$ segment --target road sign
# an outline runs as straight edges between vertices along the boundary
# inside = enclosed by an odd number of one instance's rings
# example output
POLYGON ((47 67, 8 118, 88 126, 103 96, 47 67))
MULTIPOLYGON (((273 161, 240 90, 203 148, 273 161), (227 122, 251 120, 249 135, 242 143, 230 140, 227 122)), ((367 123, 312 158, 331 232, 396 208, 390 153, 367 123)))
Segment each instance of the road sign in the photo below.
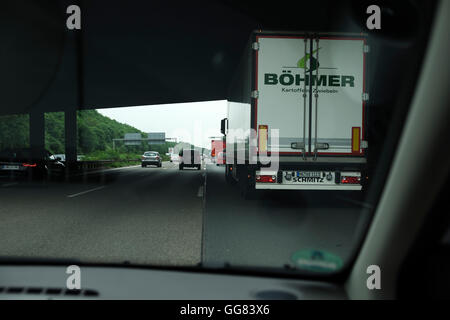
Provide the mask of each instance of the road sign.
POLYGON ((154 132, 152 133, 148 133, 148 140, 149 138, 148 144, 151 145, 157 145, 164 144, 166 139, 165 138, 165 132, 154 132))
POLYGON ((124 136, 124 144, 129 146, 134 145, 141 145, 141 141, 142 137, 140 133, 126 133, 124 136))

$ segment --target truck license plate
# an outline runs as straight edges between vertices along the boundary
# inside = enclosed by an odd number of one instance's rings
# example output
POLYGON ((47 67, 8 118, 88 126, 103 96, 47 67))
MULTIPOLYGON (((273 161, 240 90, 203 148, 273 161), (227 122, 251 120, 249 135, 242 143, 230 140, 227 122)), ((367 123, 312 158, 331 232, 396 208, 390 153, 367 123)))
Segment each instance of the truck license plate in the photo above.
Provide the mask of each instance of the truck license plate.
POLYGON ((306 172, 298 171, 294 177, 292 178, 292 182, 299 184, 320 184, 325 183, 325 179, 322 175, 322 172, 306 172))
POLYGON ((298 172, 297 173, 297 177, 314 178, 319 178, 323 175, 322 174, 321 172, 316 172, 308 171, 306 172, 300 171, 298 172))

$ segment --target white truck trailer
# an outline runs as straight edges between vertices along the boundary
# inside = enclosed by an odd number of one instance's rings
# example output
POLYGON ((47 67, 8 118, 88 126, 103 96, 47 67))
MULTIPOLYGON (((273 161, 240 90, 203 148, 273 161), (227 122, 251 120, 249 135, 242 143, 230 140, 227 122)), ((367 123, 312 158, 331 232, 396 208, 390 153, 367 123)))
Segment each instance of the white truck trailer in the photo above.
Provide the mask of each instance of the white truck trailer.
POLYGON ((367 104, 369 96, 366 90, 366 56, 369 51, 366 34, 254 31, 251 36, 244 55, 229 91, 227 118, 222 120, 221 130, 226 140, 226 157, 225 176, 228 183, 238 183, 245 198, 257 189, 304 190, 361 190, 365 187, 368 145, 367 132, 367 104))

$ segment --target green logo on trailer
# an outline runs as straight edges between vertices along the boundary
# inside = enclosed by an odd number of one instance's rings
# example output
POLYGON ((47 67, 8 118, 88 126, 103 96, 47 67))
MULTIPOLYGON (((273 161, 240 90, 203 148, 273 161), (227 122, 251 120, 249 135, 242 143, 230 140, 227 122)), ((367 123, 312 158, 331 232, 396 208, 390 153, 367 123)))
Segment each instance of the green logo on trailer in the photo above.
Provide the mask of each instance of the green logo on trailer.
MULTIPOLYGON (((315 58, 309 54, 307 54, 297 62, 297 67, 299 68, 306 69, 307 62, 309 59, 309 63, 310 69, 306 70, 307 72, 312 71, 313 71, 319 68, 320 65, 316 58, 315 58)), ((313 54, 314 54, 319 50, 322 48, 319 48, 315 50, 314 49, 313 54)))

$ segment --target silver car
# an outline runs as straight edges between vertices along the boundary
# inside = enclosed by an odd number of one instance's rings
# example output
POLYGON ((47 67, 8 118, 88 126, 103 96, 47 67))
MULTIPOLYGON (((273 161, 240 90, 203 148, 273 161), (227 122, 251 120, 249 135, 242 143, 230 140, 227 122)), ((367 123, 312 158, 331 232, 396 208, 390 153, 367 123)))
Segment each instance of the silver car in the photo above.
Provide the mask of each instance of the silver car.
POLYGON ((157 165, 155 166, 160 167, 162 166, 162 162, 161 157, 159 153, 155 151, 146 151, 142 156, 141 166, 144 168, 148 165, 157 165))

